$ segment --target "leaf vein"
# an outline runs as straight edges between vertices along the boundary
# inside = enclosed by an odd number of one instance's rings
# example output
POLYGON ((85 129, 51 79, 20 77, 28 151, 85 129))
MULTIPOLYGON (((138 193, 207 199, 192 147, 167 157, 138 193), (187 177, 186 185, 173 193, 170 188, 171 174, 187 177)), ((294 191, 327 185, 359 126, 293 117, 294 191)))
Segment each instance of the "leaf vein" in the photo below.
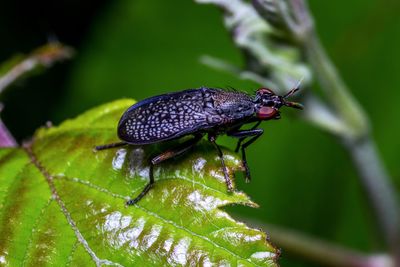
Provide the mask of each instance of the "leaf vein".
MULTIPOLYGON (((252 261, 247 258, 243 258, 243 257, 226 248, 225 248, 209 238, 194 232, 187 228, 175 223, 175 222, 167 219, 147 209, 140 205, 136 204, 134 205, 143 211, 148 214, 162 221, 166 224, 171 225, 176 228, 184 231, 198 238, 208 242, 217 248, 224 250, 237 258, 248 262, 254 264, 252 261)), ((82 184, 98 190, 104 193, 107 193, 114 197, 123 198, 121 199, 126 199, 126 197, 108 191, 108 190, 92 184, 90 182, 86 182, 78 178, 71 178, 63 176, 58 176, 54 177, 60 178, 68 180, 72 182, 78 182, 82 184)), ((168 178, 162 180, 173 179, 181 179, 179 178, 168 178)))
POLYGON ((66 218, 69 224, 73 230, 77 238, 91 257, 97 266, 100 266, 104 264, 107 265, 123 266, 123 265, 108 260, 100 259, 90 247, 88 243, 79 230, 71 215, 68 211, 64 203, 61 199, 57 192, 57 191, 53 182, 54 177, 43 167, 32 150, 31 144, 27 144, 23 147, 31 159, 32 163, 37 167, 48 183, 53 196, 60 207, 62 212, 66 218))

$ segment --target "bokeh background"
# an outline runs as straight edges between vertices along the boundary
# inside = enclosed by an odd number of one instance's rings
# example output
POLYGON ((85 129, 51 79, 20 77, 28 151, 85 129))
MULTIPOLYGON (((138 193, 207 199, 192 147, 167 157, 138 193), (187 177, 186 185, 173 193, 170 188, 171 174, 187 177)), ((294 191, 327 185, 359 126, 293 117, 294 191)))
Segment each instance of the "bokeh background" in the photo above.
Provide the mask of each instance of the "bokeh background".
MULTIPOLYGON (((72 61, 56 65, 45 73, 28 79, 10 88, 0 99, 6 105, 1 117, 18 141, 31 137, 35 129, 49 120, 56 124, 96 105, 119 98, 128 97, 140 100, 157 94, 201 86, 218 87, 232 87, 253 93, 257 85, 211 69, 199 63, 199 57, 206 54, 225 59, 240 66, 243 60, 223 26, 220 11, 213 6, 195 4, 192 0, 81 1, 75 0, 45 1, 2 0, 0 11, 0 62, 20 52, 26 53, 50 40, 58 40, 75 48, 77 53, 72 61)), ((250 195, 261 207, 257 209, 234 207, 228 209, 240 216, 286 227, 365 252, 383 250, 381 239, 376 229, 374 218, 349 157, 338 141, 331 136, 297 119, 296 112, 285 110, 281 120, 262 124, 265 135, 247 150, 253 179, 249 185, 237 178, 238 187, 250 195)), ((400 148, 400 2, 396 0, 348 0, 326 1, 311 0, 310 4, 322 42, 354 94, 369 115, 373 126, 373 134, 384 162, 398 190, 400 186, 399 152, 400 148)), ((308 263, 291 257, 284 252, 281 261, 282 266, 312 266, 308 263)), ((223 137, 219 142, 234 148, 234 141, 223 137)))

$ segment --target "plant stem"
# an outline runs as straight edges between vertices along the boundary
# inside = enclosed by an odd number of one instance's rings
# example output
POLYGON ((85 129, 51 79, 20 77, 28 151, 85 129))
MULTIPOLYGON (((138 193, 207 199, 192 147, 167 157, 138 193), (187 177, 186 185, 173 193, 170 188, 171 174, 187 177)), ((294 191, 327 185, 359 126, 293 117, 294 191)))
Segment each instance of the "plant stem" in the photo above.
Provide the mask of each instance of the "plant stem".
POLYGON ((318 38, 314 32, 311 32, 303 44, 303 46, 308 62, 312 65, 315 76, 320 84, 322 89, 325 93, 335 110, 341 117, 348 126, 348 134, 345 138, 353 138, 358 139, 368 134, 369 130, 369 123, 367 117, 359 104, 352 95, 338 73, 335 67, 327 55, 318 38))
POLYGON ((321 264, 322 266, 347 267, 388 267, 393 266, 393 262, 389 256, 385 254, 367 255, 345 248, 340 247, 318 239, 310 237, 295 231, 293 231, 269 224, 263 225, 256 223, 264 229, 268 229, 268 233, 272 241, 280 247, 282 247, 291 254, 299 256, 306 259, 311 259, 315 262, 321 264))
MULTIPOLYGON (((27 56, 26 56, 21 60, 12 64, 10 68, 3 73, 0 73, 0 95, 11 85, 35 70, 42 67, 51 67, 55 63, 70 58, 73 54, 73 50, 70 48, 59 43, 50 43, 40 47, 27 56)), ((0 147, 14 147, 18 146, 16 141, 0 118, 0 147)), ((0 103, 0 113, 3 107, 2 103, 0 103)))
POLYGON ((368 120, 361 107, 351 95, 349 91, 337 72, 334 66, 326 54, 317 37, 313 34, 304 45, 305 53, 315 72, 317 78, 336 111, 347 125, 348 132, 339 136, 343 141, 345 145, 352 157, 372 207, 376 216, 385 241, 390 250, 398 260, 400 252, 399 248, 400 236, 400 210, 393 186, 376 150, 374 142, 369 133, 369 125, 368 120))
MULTIPOLYGON (((321 101, 313 92, 307 92, 303 97, 307 108, 304 113, 304 118, 321 129, 329 132, 342 141, 352 158, 359 174, 361 183, 365 190, 371 206, 377 218, 377 222, 390 253, 395 260, 394 266, 400 266, 400 210, 398 200, 393 185, 381 161, 370 133, 369 119, 362 108, 350 92, 326 53, 318 38, 314 26, 313 18, 307 6, 307 0, 252 0, 254 9, 250 9, 246 1, 212 0, 196 0, 200 2, 214 3, 225 10, 225 25, 231 32, 236 44, 253 64, 248 64, 245 71, 235 69, 228 65, 208 60, 208 64, 220 69, 224 69, 237 74, 247 73, 241 77, 267 84, 269 80, 283 88, 287 88, 287 83, 291 76, 296 77, 293 73, 310 74, 309 82, 313 77, 318 81, 325 96, 325 102, 321 101), (298 59, 302 61, 293 61, 293 58, 276 56, 286 35, 287 47, 294 45, 305 56, 298 59), (280 43, 274 43, 273 33, 279 36, 280 43), (307 70, 302 70, 305 65, 307 70)), ((356 265, 360 266, 377 266, 375 265, 356 265)), ((302 249, 298 242, 298 250, 302 249)), ((311 246, 318 250, 318 246, 311 246)))
POLYGON ((382 165, 376 150, 376 146, 370 138, 366 138, 358 142, 345 142, 345 145, 351 154, 354 163, 362 179, 362 182, 372 207, 376 216, 384 238, 391 252, 396 260, 397 266, 400 266, 400 234, 399 227, 400 223, 399 216, 399 209, 395 193, 394 188, 382 165))
POLYGON ((27 56, 20 61, 15 64, 8 70, 4 74, 0 74, 0 94, 7 88, 16 81, 20 79, 29 73, 41 67, 45 67, 46 68, 51 67, 54 63, 65 60, 71 58, 74 53, 72 49, 59 43, 49 43, 37 49, 27 56))

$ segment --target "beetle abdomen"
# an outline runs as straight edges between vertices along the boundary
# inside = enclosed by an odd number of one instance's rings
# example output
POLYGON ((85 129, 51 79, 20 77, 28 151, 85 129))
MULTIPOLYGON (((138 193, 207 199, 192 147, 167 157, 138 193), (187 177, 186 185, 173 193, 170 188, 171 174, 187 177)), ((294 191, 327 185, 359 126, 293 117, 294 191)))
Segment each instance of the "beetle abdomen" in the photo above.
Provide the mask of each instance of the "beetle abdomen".
POLYGON ((118 135, 120 139, 132 144, 145 144, 158 142, 176 138, 194 132, 207 124, 207 117, 204 108, 206 95, 204 90, 200 89, 193 89, 180 92, 162 95, 150 98, 139 102, 128 109, 122 117, 118 126, 118 135))

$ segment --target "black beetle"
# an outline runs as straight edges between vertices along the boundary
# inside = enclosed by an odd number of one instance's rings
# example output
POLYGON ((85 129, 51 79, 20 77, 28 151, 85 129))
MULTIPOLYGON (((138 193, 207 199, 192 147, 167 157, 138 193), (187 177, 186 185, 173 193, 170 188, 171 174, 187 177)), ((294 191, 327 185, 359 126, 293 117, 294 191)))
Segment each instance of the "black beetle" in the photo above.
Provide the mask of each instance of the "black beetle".
POLYGON ((215 143, 218 135, 225 134, 239 139, 235 152, 241 149, 243 162, 246 173, 246 182, 250 181, 250 174, 246 159, 245 148, 263 134, 263 129, 256 129, 262 121, 280 118, 279 108, 285 106, 302 109, 303 105, 285 100, 297 91, 298 87, 291 90, 284 96, 276 95, 271 89, 261 88, 257 90, 255 96, 251 96, 245 93, 234 90, 204 88, 192 89, 152 97, 139 102, 130 107, 122 116, 118 125, 118 136, 123 142, 109 144, 95 147, 95 151, 127 145, 146 145, 179 138, 189 135, 194 135, 192 139, 187 140, 176 147, 168 150, 154 157, 150 161, 149 182, 140 194, 135 198, 128 201, 127 205, 132 205, 138 202, 150 189, 154 185, 153 166, 187 151, 197 143, 207 133, 208 139, 215 147, 219 155, 223 169, 225 180, 229 191, 233 191, 232 182, 228 174, 220 147, 215 143), (255 122, 253 127, 245 130, 241 129, 242 125, 255 122), (247 137, 251 137, 247 142, 243 143, 247 137))

